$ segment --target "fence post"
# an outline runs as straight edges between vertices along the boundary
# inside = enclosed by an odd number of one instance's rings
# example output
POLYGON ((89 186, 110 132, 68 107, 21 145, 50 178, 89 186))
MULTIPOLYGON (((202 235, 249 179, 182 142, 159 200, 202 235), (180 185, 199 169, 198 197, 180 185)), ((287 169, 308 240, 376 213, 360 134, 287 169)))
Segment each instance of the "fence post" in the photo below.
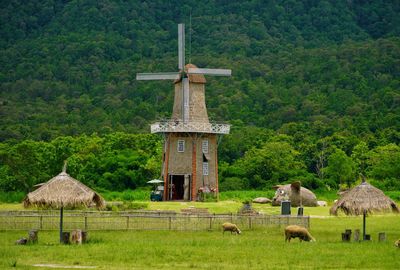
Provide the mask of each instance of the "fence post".
POLYGON ((84 223, 85 231, 89 230, 88 229, 88 222, 86 214, 84 218, 84 223))
POLYGON ((173 218, 169 217, 169 230, 171 230, 171 225, 172 219, 173 218))
POLYGON ((43 217, 44 216, 40 215, 40 224, 39 227, 41 231, 43 227, 43 217))
POLYGON ((383 242, 386 241, 386 233, 384 232, 379 232, 378 236, 379 242, 383 242))
POLYGON ((252 220, 250 216, 249 216, 248 220, 249 224, 249 228, 251 231, 252 227, 252 220))
POLYGON ((126 230, 130 229, 129 228, 129 216, 127 216, 126 226, 126 230))
POLYGON ((209 230, 212 230, 212 217, 209 217, 209 230))

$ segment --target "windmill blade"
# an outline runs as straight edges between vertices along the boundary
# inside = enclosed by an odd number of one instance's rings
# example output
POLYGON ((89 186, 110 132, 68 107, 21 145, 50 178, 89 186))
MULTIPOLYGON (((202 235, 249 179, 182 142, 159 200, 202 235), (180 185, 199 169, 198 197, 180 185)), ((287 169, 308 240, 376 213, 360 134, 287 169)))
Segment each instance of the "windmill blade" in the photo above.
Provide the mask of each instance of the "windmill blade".
POLYGON ((178 62, 178 68, 181 70, 183 70, 185 65, 185 33, 184 24, 178 24, 178 62))
POLYGON ((182 115, 183 121, 184 123, 188 123, 189 119, 189 79, 186 77, 185 76, 182 80, 182 115))
POLYGON ((136 80, 172 80, 179 79, 180 72, 163 72, 161 73, 137 73, 136 76, 136 80))
POLYGON ((187 73, 190 74, 202 74, 207 75, 224 76, 231 76, 231 70, 229 69, 215 69, 197 68, 189 68, 187 73))

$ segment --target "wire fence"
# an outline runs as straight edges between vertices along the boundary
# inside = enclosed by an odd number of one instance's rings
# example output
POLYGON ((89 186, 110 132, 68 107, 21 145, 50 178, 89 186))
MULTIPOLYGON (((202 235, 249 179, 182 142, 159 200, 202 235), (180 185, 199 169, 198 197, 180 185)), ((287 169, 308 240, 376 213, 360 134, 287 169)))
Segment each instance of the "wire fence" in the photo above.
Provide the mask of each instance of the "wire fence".
MULTIPOLYGON (((64 211, 63 222, 63 227, 65 231, 70 230, 81 229, 86 231, 103 230, 165 230, 188 231, 221 230, 221 225, 225 222, 230 222, 235 224, 242 230, 251 230, 271 226, 294 225, 299 225, 309 228, 310 224, 310 216, 274 215, 240 215, 231 213, 227 214, 185 214, 168 211, 137 211, 133 212, 79 211, 72 210, 70 211, 64 211)), ((58 211, 50 210, 43 211, 0 211, 0 230, 29 230, 33 229, 42 230, 59 230, 60 214, 58 211)))

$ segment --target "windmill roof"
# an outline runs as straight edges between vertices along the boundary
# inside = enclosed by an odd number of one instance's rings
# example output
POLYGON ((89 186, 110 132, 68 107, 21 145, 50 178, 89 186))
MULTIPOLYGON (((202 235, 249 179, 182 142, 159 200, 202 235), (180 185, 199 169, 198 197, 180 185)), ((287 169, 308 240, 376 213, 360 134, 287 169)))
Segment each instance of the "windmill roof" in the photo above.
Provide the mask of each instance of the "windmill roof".
MULTIPOLYGON (((200 74, 188 74, 189 82, 194 83, 206 83, 206 80, 204 75, 200 74)), ((193 64, 186 64, 185 67, 185 71, 186 71, 190 68, 197 68, 197 66, 193 64)), ((174 81, 174 83, 178 83, 181 82, 182 78, 180 74, 179 77, 179 78, 174 81)))

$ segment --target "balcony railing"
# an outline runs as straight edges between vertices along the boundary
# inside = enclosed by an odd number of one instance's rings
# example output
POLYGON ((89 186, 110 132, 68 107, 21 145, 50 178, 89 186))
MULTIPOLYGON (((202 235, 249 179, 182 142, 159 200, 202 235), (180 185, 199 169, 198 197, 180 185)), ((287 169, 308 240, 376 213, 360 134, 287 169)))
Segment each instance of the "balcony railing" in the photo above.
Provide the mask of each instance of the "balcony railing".
POLYGON ((151 133, 157 133, 180 132, 193 132, 204 133, 225 134, 229 134, 230 130, 230 125, 226 124, 209 123, 203 122, 189 122, 187 123, 171 121, 160 121, 162 122, 157 122, 151 125, 151 133))

